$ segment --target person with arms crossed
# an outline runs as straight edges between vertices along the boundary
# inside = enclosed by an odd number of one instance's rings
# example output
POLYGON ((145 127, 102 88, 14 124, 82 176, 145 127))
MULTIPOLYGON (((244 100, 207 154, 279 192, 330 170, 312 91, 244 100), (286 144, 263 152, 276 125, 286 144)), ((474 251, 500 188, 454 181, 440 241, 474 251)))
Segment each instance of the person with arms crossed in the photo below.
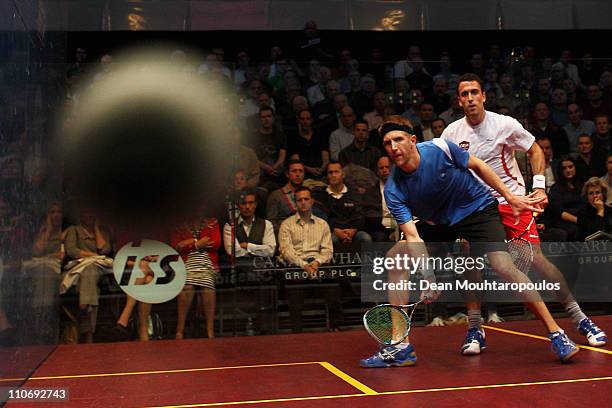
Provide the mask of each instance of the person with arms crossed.
MULTIPOLYGON (((545 172, 546 166, 544 154, 532 135, 514 118, 486 111, 484 105, 486 97, 483 90, 481 78, 474 74, 465 74, 459 79, 457 92, 459 104, 464 108, 465 118, 452 123, 444 131, 441 138, 457 144, 489 166, 514 195, 524 196, 526 192, 524 181, 514 155, 515 150, 526 152, 530 160, 533 177, 534 196, 541 199, 538 208, 543 209, 548 203, 546 191, 545 172)), ((586 337, 590 346, 604 346, 607 341, 606 334, 600 329, 584 314, 572 295, 565 279, 559 269, 544 256, 539 245, 540 240, 535 223, 532 223, 529 231, 524 237, 532 243, 534 251, 533 267, 545 280, 560 283, 560 290, 555 293, 576 325, 579 332, 586 337)), ((513 209, 504 197, 490 186, 489 189, 499 202, 499 209, 507 239, 520 236, 532 220, 533 215, 531 211, 524 211, 520 216, 520 222, 516 224, 513 209)), ((484 343, 484 333, 480 327, 480 304, 476 302, 468 305, 468 318, 471 326, 462 354, 478 354, 484 343), (478 340, 482 336, 482 342, 478 340)))

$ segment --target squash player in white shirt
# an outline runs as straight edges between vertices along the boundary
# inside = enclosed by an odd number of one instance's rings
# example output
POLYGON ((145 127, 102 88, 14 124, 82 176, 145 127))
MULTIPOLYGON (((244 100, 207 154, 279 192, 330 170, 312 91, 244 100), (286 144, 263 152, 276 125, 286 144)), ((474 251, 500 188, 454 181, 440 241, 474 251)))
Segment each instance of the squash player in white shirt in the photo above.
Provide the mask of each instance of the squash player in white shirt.
MULTIPOLYGON (((457 98, 465 113, 465 117, 448 125, 440 137, 452 141, 489 165, 502 180, 514 195, 526 195, 525 184, 514 155, 515 150, 526 152, 530 159, 533 175, 533 189, 538 192, 535 197, 546 197, 545 186, 545 156, 533 137, 516 119, 485 110, 484 103, 486 99, 481 78, 474 74, 465 74, 458 81, 457 98)), ((557 297, 573 320, 579 332, 586 337, 590 346, 604 346, 608 340, 606 334, 585 315, 571 294, 564 277, 556 266, 546 259, 539 246, 539 236, 534 222, 529 231, 524 237, 533 244, 534 251, 533 268, 546 280, 560 283, 561 288, 557 293, 557 297)), ((468 318, 470 329, 464 345, 461 350, 464 355, 479 354, 483 344, 477 339, 484 338, 484 331, 480 328, 481 311, 479 302, 470 302, 468 306, 468 318), (481 336, 470 336, 476 329, 481 336)), ((498 200, 500 214, 508 239, 518 236, 523 232, 531 220, 533 215, 529 212, 523 213, 516 225, 510 206, 496 191, 490 190, 498 200)), ((548 202, 546 198, 540 205, 544 206, 548 202)))

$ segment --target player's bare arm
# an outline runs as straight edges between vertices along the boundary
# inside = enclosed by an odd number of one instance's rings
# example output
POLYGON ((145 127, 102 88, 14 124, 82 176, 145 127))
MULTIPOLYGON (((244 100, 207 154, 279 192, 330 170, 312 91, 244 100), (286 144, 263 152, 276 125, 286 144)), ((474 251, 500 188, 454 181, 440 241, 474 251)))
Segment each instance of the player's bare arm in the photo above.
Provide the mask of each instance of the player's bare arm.
POLYGON ((504 183, 486 163, 472 155, 470 155, 468 163, 468 168, 472 170, 488 185, 494 189, 504 197, 512 208, 517 221, 518 223, 518 217, 522 212, 527 211, 540 213, 544 211, 536 205, 542 201, 542 198, 535 198, 535 192, 527 196, 517 196, 511 193, 504 183))
POLYGON ((528 151, 526 152, 530 160, 532 172, 534 177, 533 189, 535 193, 534 198, 542 198, 542 201, 537 206, 542 209, 546 207, 548 203, 547 195, 545 189, 544 175, 546 166, 544 153, 538 144, 534 142, 528 151), (540 183, 536 182, 541 179, 540 183))

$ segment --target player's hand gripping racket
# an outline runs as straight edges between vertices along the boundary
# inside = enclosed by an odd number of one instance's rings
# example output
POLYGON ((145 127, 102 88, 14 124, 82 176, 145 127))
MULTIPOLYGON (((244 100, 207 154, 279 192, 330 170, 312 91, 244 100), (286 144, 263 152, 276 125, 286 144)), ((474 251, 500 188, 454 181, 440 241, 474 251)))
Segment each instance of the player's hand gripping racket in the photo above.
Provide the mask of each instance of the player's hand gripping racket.
POLYGON ((530 221, 526 227, 521 233, 521 234, 507 241, 508 250, 516 267, 525 274, 527 275, 530 271, 534 256, 534 251, 531 242, 526 238, 535 220, 537 213, 533 213, 530 221))
POLYGON ((369 310, 364 314, 363 319, 364 325, 368 333, 378 342, 383 345, 392 346, 399 344, 408 336, 411 328, 411 320, 417 306, 429 298, 425 297, 415 303, 404 305, 381 304, 369 310), (411 308, 410 315, 405 311, 411 308))

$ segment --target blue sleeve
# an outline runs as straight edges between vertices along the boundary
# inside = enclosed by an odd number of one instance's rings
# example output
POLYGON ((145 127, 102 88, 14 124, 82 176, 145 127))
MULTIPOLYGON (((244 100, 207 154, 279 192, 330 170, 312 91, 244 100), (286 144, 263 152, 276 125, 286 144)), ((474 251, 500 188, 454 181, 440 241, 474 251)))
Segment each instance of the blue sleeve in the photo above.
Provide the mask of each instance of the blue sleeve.
POLYGON ((389 210, 395 219, 399 226, 412 220, 412 213, 410 209, 406 205, 402 199, 401 191, 398 191, 395 185, 391 179, 385 184, 384 193, 385 201, 389 210))
POLYGON ((459 168, 466 169, 468 168, 469 154, 466 150, 460 147, 456 144, 452 142, 447 140, 447 144, 448 144, 451 155, 455 163, 459 168))

